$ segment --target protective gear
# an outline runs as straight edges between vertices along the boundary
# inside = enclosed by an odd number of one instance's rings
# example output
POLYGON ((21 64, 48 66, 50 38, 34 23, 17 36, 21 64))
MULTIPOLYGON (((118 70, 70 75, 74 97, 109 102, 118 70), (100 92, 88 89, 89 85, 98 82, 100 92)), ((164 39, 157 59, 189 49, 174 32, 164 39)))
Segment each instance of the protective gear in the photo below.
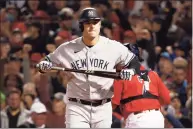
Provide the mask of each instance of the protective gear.
POLYGON ((52 66, 52 62, 46 61, 41 61, 39 64, 39 71, 43 73, 44 72, 51 70, 52 66))
POLYGON ((81 11, 79 22, 79 26, 82 32, 84 29, 83 24, 85 21, 92 20, 98 20, 102 19, 98 16, 97 11, 95 8, 85 8, 85 9, 81 11))
POLYGON ((139 61, 145 61, 143 59, 140 55, 140 53, 138 47, 139 47, 138 44, 125 44, 126 47, 138 57, 139 61))
POLYGON ((121 79, 126 80, 131 80, 133 75, 135 75, 135 70, 133 69, 122 69, 120 73, 120 75, 121 79))

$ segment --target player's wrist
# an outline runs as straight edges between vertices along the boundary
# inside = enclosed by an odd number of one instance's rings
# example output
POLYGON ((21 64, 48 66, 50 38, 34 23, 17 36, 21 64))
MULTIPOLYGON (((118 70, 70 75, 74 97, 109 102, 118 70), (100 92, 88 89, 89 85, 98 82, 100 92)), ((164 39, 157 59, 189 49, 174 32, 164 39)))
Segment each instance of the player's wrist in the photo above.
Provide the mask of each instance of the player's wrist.
POLYGON ((38 71, 43 74, 47 72, 46 71, 40 70, 38 71))

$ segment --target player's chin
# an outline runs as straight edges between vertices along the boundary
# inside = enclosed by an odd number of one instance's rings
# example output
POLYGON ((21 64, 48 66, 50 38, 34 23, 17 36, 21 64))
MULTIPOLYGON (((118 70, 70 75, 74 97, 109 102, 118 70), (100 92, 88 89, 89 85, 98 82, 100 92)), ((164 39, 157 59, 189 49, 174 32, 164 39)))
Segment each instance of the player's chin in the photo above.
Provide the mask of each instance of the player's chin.
POLYGON ((89 36, 94 38, 95 37, 97 36, 97 33, 93 32, 95 33, 89 33, 89 36))

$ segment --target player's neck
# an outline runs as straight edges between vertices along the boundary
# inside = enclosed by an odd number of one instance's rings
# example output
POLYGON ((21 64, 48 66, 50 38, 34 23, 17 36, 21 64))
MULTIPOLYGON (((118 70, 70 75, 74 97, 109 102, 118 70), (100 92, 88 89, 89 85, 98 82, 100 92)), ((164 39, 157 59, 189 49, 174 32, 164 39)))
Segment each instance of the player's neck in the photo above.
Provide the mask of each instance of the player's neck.
POLYGON ((98 40, 99 40, 99 36, 95 37, 96 38, 91 38, 83 36, 82 38, 83 42, 86 46, 95 46, 93 45, 97 44, 98 40))

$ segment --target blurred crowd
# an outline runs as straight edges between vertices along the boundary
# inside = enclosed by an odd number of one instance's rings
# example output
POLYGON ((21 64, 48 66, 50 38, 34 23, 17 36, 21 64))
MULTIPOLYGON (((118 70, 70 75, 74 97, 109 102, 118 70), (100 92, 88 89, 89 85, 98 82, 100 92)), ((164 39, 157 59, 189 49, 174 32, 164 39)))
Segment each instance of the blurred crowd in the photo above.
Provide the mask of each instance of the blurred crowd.
MULTIPOLYGON (((173 1, 169 0, 165 1, 159 0, 151 1, 147 0, 143 1, 137 0, 79 0, 22 0, 18 1, 4 0, 0 0, 0 22, 1 26, 0 41, 0 68, 0 82, 1 88, 0 92, 1 106, 1 128, 30 127, 46 127, 57 128, 65 127, 65 106, 66 100, 65 96, 67 83, 71 77, 65 75, 65 72, 56 72, 45 74, 40 74, 34 67, 44 56, 53 51, 61 44, 65 42, 81 36, 81 32, 79 28, 78 20, 80 11, 86 7, 92 7, 96 8, 102 20, 101 35, 105 36, 111 39, 119 41, 122 43, 137 43, 140 49, 141 55, 144 60, 142 63, 145 68, 150 68, 156 71, 170 91, 171 100, 171 104, 162 108, 162 112, 165 116, 170 115, 184 127, 192 127, 192 1, 178 0, 173 1)), ((113 112, 113 122, 112 127, 122 127, 123 123, 122 117, 119 111, 113 112)), ((175 126, 172 120, 166 117, 166 127, 171 128, 175 126)))

